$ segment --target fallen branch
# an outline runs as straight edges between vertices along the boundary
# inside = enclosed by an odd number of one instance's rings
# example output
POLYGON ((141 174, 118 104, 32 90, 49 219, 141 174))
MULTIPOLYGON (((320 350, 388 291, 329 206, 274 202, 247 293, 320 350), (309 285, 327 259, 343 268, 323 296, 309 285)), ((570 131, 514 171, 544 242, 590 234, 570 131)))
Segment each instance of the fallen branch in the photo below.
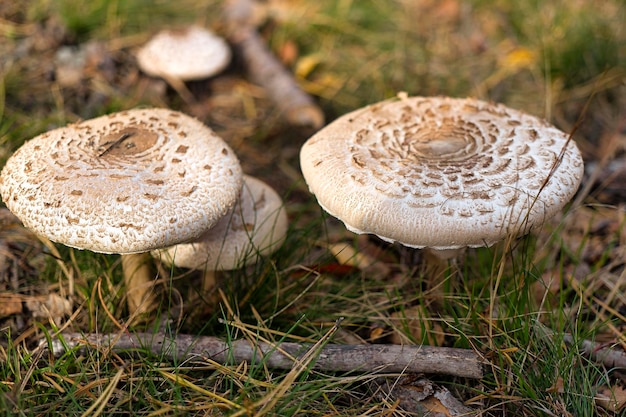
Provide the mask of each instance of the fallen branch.
POLYGON ((260 36, 251 22, 251 18, 253 5, 251 0, 230 0, 225 3, 224 10, 224 16, 227 26, 227 37, 238 54, 242 59, 251 80, 265 88, 269 96, 284 115, 289 123, 300 126, 308 126, 319 130, 324 124, 324 116, 322 111, 308 94, 299 87, 292 75, 274 56, 260 36))
MULTIPOLYGON (((159 333, 90 334, 62 333, 64 344, 59 340, 52 341, 52 352, 57 356, 70 349, 80 346, 109 349, 117 351, 144 349, 180 362, 196 358, 207 358, 222 364, 247 362, 252 363, 263 363, 270 368, 281 369, 291 369, 309 352, 313 345, 288 342, 273 344, 262 342, 251 343, 247 340, 237 340, 228 342, 212 337, 180 334, 172 337, 159 333)), ((349 345, 327 344, 319 349, 319 354, 312 360, 312 368, 327 371, 350 372, 399 372, 441 374, 472 378, 483 378, 483 362, 477 354, 471 350, 428 346, 374 345, 349 345)))

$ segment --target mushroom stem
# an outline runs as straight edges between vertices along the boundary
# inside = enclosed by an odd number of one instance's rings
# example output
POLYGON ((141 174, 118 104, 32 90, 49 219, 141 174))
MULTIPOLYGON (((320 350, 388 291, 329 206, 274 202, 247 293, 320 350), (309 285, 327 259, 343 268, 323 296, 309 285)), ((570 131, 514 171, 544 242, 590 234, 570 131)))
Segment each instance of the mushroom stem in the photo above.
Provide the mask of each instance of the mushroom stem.
POLYGON ((216 290, 218 286, 218 271, 207 269, 202 272, 200 289, 191 289, 188 299, 189 305, 193 307, 190 311, 190 316, 195 316, 209 314, 213 314, 217 309, 214 307, 219 304, 218 291, 216 290))
POLYGON ((196 99, 187 87, 184 81, 176 77, 167 76, 162 74, 161 76, 179 95, 186 103, 188 105, 193 105, 197 103, 196 99))
POLYGON ((124 281, 126 289, 127 304, 130 316, 138 316, 143 314, 149 312, 156 303, 156 299, 152 289, 154 282, 150 265, 151 259, 150 253, 145 253, 127 254, 121 255, 121 259, 124 281))
POLYGON ((448 275, 450 267, 450 263, 454 261, 463 254, 464 249, 454 249, 440 250, 429 248, 423 249, 425 270, 424 275, 426 282, 426 287, 429 294, 433 301, 434 305, 441 305, 444 297, 444 292, 441 284, 444 282, 448 275))
POLYGON ((217 285, 217 271, 208 269, 203 272, 201 287, 201 293, 202 297, 209 297, 210 295, 215 289, 217 285))

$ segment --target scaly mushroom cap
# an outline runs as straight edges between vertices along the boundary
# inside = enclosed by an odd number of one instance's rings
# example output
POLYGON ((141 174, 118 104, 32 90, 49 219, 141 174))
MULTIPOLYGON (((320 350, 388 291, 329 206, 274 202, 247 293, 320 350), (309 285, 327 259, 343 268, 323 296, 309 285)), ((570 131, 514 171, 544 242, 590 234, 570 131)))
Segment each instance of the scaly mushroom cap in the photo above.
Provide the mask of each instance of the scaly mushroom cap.
POLYGON ((180 267, 201 270, 230 270, 256 261, 258 255, 267 255, 279 248, 285 238, 288 226, 287 216, 280 196, 268 185, 254 177, 244 176, 244 185, 241 192, 241 196, 233 210, 209 230, 193 243, 184 243, 166 249, 153 252, 153 256, 160 259, 167 264, 174 264, 180 267))
POLYGON ((158 33, 145 44, 137 53, 137 61, 140 69, 148 75, 166 78, 172 78, 184 81, 208 78, 222 71, 229 63, 231 59, 231 51, 225 40, 204 28, 196 26, 177 30, 164 30, 158 33))
POLYGON ((241 167, 233 151, 210 129, 197 120, 178 112, 164 109, 142 109, 116 113, 49 131, 25 143, 7 162, 0 175, 0 192, 8 208, 30 229, 52 240, 72 247, 107 253, 131 253, 144 252, 197 238, 203 231, 212 226, 233 207, 240 193, 242 182, 241 167))
POLYGON ((559 211, 571 198, 579 186, 583 172, 583 162, 580 153, 568 136, 545 121, 501 105, 470 99, 412 97, 381 102, 345 115, 318 132, 305 143, 301 151, 301 168, 309 188, 326 211, 343 221, 348 229, 356 233, 372 233, 384 239, 417 248, 428 247, 440 250, 467 247, 489 246, 510 234, 521 235, 539 226, 559 211))

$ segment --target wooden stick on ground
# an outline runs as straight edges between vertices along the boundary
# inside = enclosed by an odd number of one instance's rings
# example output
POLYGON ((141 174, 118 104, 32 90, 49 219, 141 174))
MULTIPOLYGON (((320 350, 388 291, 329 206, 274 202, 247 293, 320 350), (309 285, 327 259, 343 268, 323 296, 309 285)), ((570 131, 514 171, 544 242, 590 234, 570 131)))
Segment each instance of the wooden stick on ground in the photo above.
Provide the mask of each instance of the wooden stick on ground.
POLYGON ((324 125, 324 116, 322 111, 309 95, 300 88, 290 72, 275 57, 261 38, 251 20, 253 4, 253 0, 228 0, 224 7, 224 16, 227 23, 227 36, 235 50, 242 59, 251 80, 265 88, 272 100, 285 116, 286 120, 293 125, 311 127, 317 130, 324 125))
POLYGON ((569 333, 565 333, 561 335, 562 339, 559 339, 559 335, 543 324, 539 324, 538 328, 540 332, 553 340, 561 341, 567 345, 578 349, 580 354, 585 356, 593 361, 601 363, 606 367, 610 369, 617 368, 626 369, 626 352, 621 347, 613 348, 614 344, 601 343, 585 339, 577 339, 569 333))
POLYGON ((595 342, 588 340, 582 340, 577 344, 574 338, 569 334, 563 334, 563 341, 570 346, 578 347, 580 351, 583 355, 587 356, 592 360, 601 363, 609 369, 616 368, 626 369, 626 353, 620 348, 613 348, 610 344, 606 344, 595 342))
MULTIPOLYGON (((180 362, 197 357, 201 358, 205 357, 220 363, 242 362, 257 363, 263 362, 268 367, 278 369, 292 369, 295 363, 307 354, 314 345, 288 342, 274 344, 259 342, 252 344, 247 340, 236 340, 228 343, 220 339, 213 337, 180 334, 172 337, 159 333, 88 334, 64 333, 63 338, 69 348, 83 345, 111 349, 117 351, 144 349, 180 362)), ((484 362, 474 351, 463 349, 426 346, 376 345, 349 345, 327 344, 320 349, 317 357, 313 361, 313 369, 342 372, 399 372, 441 374, 472 378, 482 378, 484 362)), ((58 356, 64 352, 64 344, 55 339, 52 344, 53 353, 58 356)))

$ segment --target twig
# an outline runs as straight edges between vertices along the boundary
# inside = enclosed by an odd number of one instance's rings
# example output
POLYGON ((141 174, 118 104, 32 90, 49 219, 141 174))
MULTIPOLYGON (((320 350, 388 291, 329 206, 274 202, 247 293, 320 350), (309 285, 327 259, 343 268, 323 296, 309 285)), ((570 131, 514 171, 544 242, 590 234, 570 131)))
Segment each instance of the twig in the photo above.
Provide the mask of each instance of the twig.
MULTIPOLYGON (((315 357, 318 356, 319 351, 339 328, 340 319, 335 324, 324 336, 308 349, 306 353, 302 354, 299 360, 293 362, 291 369, 287 374, 281 383, 264 397, 257 401, 252 407, 255 411, 253 415, 262 416, 274 408, 276 403, 292 386, 300 374, 308 368, 309 364, 315 361, 315 357)), ((247 415, 250 409, 246 410, 240 410, 236 413, 231 417, 238 417, 242 415, 247 415)))
POLYGON ((626 369, 626 353, 621 349, 612 348, 611 345, 584 340, 580 342, 576 342, 570 334, 563 334, 563 340, 567 345, 577 346, 582 354, 587 356, 592 360, 601 363, 610 369, 615 368, 619 368, 626 369))
MULTIPOLYGON (((268 367, 278 369, 292 369, 311 349, 313 345, 288 342, 274 344, 262 342, 251 343, 246 340, 236 340, 227 342, 215 337, 179 334, 172 337, 159 333, 88 334, 64 333, 65 345, 58 340, 51 342, 54 355, 61 355, 65 350, 65 346, 72 348, 83 345, 90 347, 102 347, 116 351, 135 350, 140 347, 154 353, 179 361, 205 357, 219 363, 263 362, 268 367)), ((344 372, 400 372, 441 374, 472 378, 483 378, 483 360, 472 350, 428 346, 374 345, 349 345, 327 344, 319 349, 317 357, 312 361, 312 368, 318 370, 344 372)))
POLYGON ((558 334, 543 324, 539 324, 537 329, 552 340, 557 340, 561 339, 566 345, 578 348, 579 352, 595 362, 600 362, 609 369, 616 368, 626 369, 626 353, 622 348, 618 349, 612 348, 613 344, 600 343, 591 341, 586 339, 581 340, 577 340, 570 333, 558 334))
POLYGON ((319 130, 324 124, 324 114, 312 98, 299 87, 292 75, 275 57, 261 38, 251 21, 253 0, 230 0, 225 3, 224 10, 224 17, 227 23, 227 36, 236 51, 242 59, 251 80, 265 88, 272 100, 285 116, 289 123, 300 126, 308 126, 319 130))

